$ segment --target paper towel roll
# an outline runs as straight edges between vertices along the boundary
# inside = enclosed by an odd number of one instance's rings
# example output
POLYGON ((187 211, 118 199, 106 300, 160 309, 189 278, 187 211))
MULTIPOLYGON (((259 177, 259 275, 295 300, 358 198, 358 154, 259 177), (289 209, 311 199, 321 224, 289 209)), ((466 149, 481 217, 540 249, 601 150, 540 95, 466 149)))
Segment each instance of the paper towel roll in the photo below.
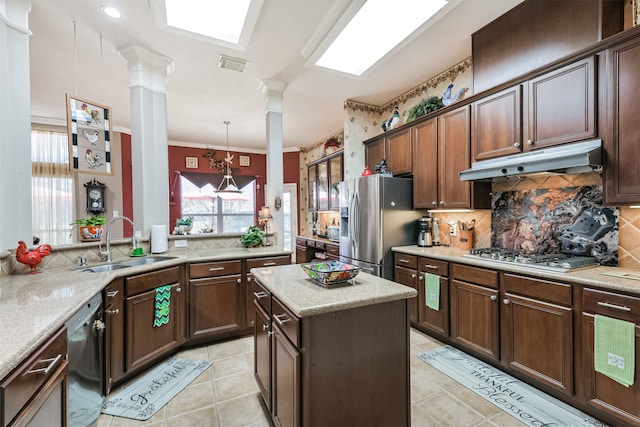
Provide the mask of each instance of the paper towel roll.
POLYGON ((167 225, 151 225, 151 237, 150 235, 151 242, 151 253, 165 253, 168 249, 168 229, 167 225))

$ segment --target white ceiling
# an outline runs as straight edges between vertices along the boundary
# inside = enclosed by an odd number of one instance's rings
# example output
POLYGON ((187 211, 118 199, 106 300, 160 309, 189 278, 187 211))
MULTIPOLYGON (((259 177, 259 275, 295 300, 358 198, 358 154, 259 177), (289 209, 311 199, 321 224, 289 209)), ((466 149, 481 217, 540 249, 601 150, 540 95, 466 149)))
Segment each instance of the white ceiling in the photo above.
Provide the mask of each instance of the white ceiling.
MULTIPOLYGON (((471 34, 523 0, 451 0, 440 20, 388 55, 359 78, 309 65, 301 52, 330 29, 328 22, 334 22, 336 11, 344 9, 353 0, 264 0, 255 29, 245 51, 239 51, 162 30, 156 27, 149 0, 33 0, 30 15, 31 99, 34 122, 65 123, 65 93, 110 106, 114 130, 131 129, 127 63, 117 50, 133 44, 172 58, 175 69, 167 76, 167 107, 169 144, 225 147, 226 129, 223 120, 230 120, 229 141, 232 150, 261 151, 265 149, 265 102, 258 85, 264 80, 276 80, 287 84, 283 100, 283 142, 285 150, 308 146, 343 128, 344 115, 343 102, 348 99, 376 105, 385 103, 471 55, 471 34), (244 74, 217 68, 217 60, 220 53, 250 61, 244 74), (124 14, 123 20, 115 21, 101 13, 101 5, 117 6, 124 14)), ((400 0, 389 0, 390 7, 400 7, 400 0)))

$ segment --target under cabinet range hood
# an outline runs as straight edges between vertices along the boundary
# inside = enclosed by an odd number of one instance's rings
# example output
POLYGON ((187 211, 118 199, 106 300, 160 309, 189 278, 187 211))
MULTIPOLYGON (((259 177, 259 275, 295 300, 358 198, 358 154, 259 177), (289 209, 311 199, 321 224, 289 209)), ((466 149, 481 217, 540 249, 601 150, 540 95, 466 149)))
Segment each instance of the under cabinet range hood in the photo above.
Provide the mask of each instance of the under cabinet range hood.
POLYGON ((545 173, 572 174, 591 172, 602 167, 602 140, 598 139, 584 142, 570 144, 503 157, 475 162, 472 167, 459 173, 460 180, 465 181, 491 180, 493 178, 503 178, 545 173))

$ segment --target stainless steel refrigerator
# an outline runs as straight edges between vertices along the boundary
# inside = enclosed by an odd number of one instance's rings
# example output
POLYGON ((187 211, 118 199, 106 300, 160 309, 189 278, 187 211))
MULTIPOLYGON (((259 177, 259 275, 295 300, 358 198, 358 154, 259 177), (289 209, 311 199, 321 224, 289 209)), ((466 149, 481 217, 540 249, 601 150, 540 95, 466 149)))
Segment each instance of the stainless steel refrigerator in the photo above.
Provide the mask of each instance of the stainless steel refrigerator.
POLYGON ((360 267, 367 272, 393 281, 393 254, 390 247, 417 244, 418 224, 421 214, 413 209, 413 181, 409 178, 397 178, 386 175, 375 174, 340 182, 340 260, 360 267))

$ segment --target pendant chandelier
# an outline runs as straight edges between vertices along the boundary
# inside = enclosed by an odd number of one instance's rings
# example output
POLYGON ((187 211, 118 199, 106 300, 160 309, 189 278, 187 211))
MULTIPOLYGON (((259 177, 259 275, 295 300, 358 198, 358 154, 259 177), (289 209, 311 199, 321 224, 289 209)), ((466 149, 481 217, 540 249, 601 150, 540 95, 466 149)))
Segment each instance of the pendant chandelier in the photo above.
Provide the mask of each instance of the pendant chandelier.
POLYGON ((235 181, 232 176, 231 166, 234 155, 230 155, 229 148, 228 128, 230 123, 228 120, 223 122, 226 126, 226 134, 227 154, 224 160, 225 161, 224 172, 224 178, 220 183, 218 189, 216 190, 216 194, 220 194, 221 197, 226 194, 237 194, 241 193, 235 181))

